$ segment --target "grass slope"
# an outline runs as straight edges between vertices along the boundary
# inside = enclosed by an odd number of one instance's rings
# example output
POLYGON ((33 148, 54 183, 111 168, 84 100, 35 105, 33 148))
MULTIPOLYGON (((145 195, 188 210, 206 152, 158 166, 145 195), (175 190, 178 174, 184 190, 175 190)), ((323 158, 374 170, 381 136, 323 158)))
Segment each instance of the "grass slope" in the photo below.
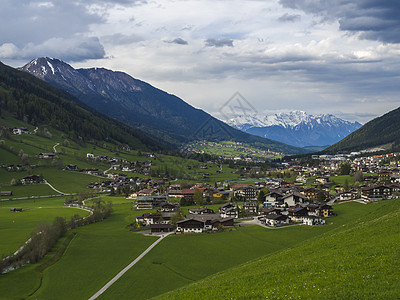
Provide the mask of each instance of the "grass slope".
POLYGON ((166 239, 141 260, 135 267, 130 270, 119 280, 105 292, 101 299, 146 299, 194 282, 211 275, 266 255, 271 255, 295 246, 349 222, 354 217, 360 217, 370 212, 374 207, 355 203, 348 203, 335 208, 338 216, 329 220, 330 225, 313 227, 305 226, 297 226, 276 230, 266 229, 258 226, 248 227, 242 227, 232 231, 222 233, 208 234, 179 235, 171 236, 166 239))
POLYGON ((379 204, 368 205, 374 209, 361 218, 351 223, 342 225, 310 242, 306 242, 301 245, 221 273, 183 288, 161 296, 160 299, 227 299, 231 298, 240 299, 248 298, 279 299, 307 299, 311 298, 326 299, 398 299, 400 295, 400 288, 398 284, 398 272, 400 265, 400 247, 399 243, 400 231, 400 200, 396 199, 379 204))
MULTIPOLYGON (((271 256, 303 243, 317 238, 323 234, 350 222, 351 218, 359 218, 374 211, 378 206, 355 203, 347 203, 334 207, 339 216, 330 219, 328 225, 315 227, 298 226, 275 230, 270 230, 255 226, 221 233, 184 235, 171 236, 164 240, 119 280, 104 294, 103 299, 121 298, 126 299, 146 299, 176 289, 219 272, 267 255, 271 256)), ((87 299, 127 265, 154 241, 155 237, 146 237, 140 234, 130 232, 124 228, 137 215, 147 211, 131 211, 132 204, 121 197, 103 197, 104 201, 112 200, 114 212, 111 217, 101 222, 82 227, 73 231, 77 233, 60 259, 41 273, 34 269, 39 265, 29 265, 17 270, 0 276, 1 299, 25 298, 29 296, 33 299, 87 299)), ((62 205, 62 198, 50 199, 19 201, 25 203, 27 207, 48 207, 62 205)), ((40 264, 52 259, 50 253, 40 264)), ((63 241, 60 242, 53 252, 58 250, 63 241)))
POLYGON ((7 255, 17 250, 19 246, 29 238, 31 232, 35 230, 38 223, 47 221, 52 222, 56 216, 64 217, 68 219, 75 214, 82 216, 86 216, 88 212, 79 209, 63 207, 59 200, 52 199, 52 201, 48 201, 36 200, 34 207, 31 201, 12 201, 0 202, 0 240, 4 241, 0 244, 0 256, 4 254, 7 255), (10 212, 10 208, 14 207, 23 208, 23 212, 19 213, 15 212, 10 212))

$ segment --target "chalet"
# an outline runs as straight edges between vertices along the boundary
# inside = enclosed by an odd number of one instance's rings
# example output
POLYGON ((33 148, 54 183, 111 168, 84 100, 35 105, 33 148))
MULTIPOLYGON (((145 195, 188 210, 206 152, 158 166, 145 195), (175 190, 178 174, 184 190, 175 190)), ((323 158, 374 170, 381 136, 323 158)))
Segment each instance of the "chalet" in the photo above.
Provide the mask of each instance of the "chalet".
POLYGON ((400 184, 391 184, 389 185, 392 189, 392 194, 400 192, 400 184))
POLYGON ((362 199, 369 201, 380 199, 387 199, 392 197, 393 190, 391 186, 380 184, 382 185, 377 185, 373 186, 365 187, 361 189, 362 199))
POLYGON ((342 201, 353 200, 358 198, 358 194, 357 190, 352 189, 348 191, 344 191, 339 194, 339 199, 342 201))
POLYGON ((274 214, 281 214, 281 210, 277 208, 273 207, 265 207, 260 210, 260 215, 264 215, 265 217, 265 215, 274 214))
POLYGON ((318 196, 319 190, 314 188, 307 188, 305 189, 304 189, 303 193, 307 199, 312 200, 316 199, 318 196))
POLYGON ((286 216, 278 214, 268 214, 263 217, 265 220, 265 224, 271 226, 279 226, 283 224, 288 224, 289 222, 289 218, 286 216))
POLYGON ((138 196, 137 199, 137 209, 152 209, 158 207, 164 202, 166 202, 167 198, 168 197, 164 196, 160 195, 162 196, 138 196))
POLYGON ((65 170, 76 171, 78 170, 78 168, 76 164, 70 164, 66 166, 65 165, 65 170))
POLYGON ((13 134, 16 135, 20 135, 24 133, 25 134, 29 134, 29 130, 27 128, 23 127, 15 127, 17 128, 13 128, 13 134))
POLYGON ((329 182, 329 177, 327 176, 319 176, 321 177, 317 177, 315 180, 315 182, 323 184, 325 184, 329 182))
POLYGON ((308 204, 306 207, 308 211, 308 215, 311 216, 324 217, 328 217, 332 215, 332 207, 329 205, 325 203, 321 203, 317 204, 311 203, 313 204, 308 204))
POLYGON ((167 193, 169 198, 170 197, 175 198, 179 198, 183 197, 182 191, 180 190, 174 189, 169 190, 167 193))
POLYGON ((182 191, 182 195, 185 199, 189 200, 193 200, 194 195, 195 191, 195 189, 183 189, 182 191))
POLYGON ((137 216, 136 218, 136 222, 145 224, 148 226, 152 224, 168 224, 171 218, 175 213, 173 212, 168 212, 160 213, 156 212, 158 213, 146 213, 142 215, 137 216))
POLYGON ((41 183, 42 181, 42 177, 39 175, 29 175, 25 177, 24 177, 20 180, 22 184, 34 184, 41 183))
POLYGON ((242 197, 247 201, 252 200, 256 200, 257 198, 257 189, 252 186, 243 186, 245 187, 241 187, 234 190, 234 195, 237 196, 242 197))
POLYGON ((303 216, 299 217, 299 221, 303 223, 305 225, 313 226, 314 225, 321 225, 325 224, 325 220, 324 219, 320 217, 307 215, 308 216, 303 216))
POLYGON ((258 203, 256 202, 245 202, 242 207, 244 211, 249 213, 252 214, 256 215, 258 211, 258 203))
POLYGON ((43 159, 47 159, 54 158, 56 154, 54 153, 40 153, 39 156, 39 158, 43 159))
POLYGON ((0 191, 0 196, 12 196, 12 191, 0 191))
POLYGON ((283 203, 283 200, 284 194, 279 192, 278 192, 275 191, 271 192, 265 196, 264 203, 263 202, 264 207, 274 207, 279 205, 283 203))
POLYGON ((239 217, 238 210, 235 206, 234 208, 231 208, 227 209, 220 213, 221 217, 224 218, 237 218, 239 217))
POLYGON ((157 194, 158 190, 153 188, 154 189, 143 189, 138 192, 137 191, 137 196, 151 196, 157 194))
POLYGON ((192 232, 197 233, 204 232, 210 230, 217 230, 221 226, 234 226, 234 218, 222 218, 217 214, 205 214, 203 215, 188 215, 186 219, 181 221, 177 222, 177 232, 188 233, 192 232))
POLYGON ((185 233, 200 233, 204 231, 205 231, 205 225, 203 221, 194 219, 184 219, 186 220, 178 221, 177 223, 177 227, 176 231, 178 232, 185 233))
POLYGON ((179 204, 175 203, 165 202, 167 203, 163 203, 160 205, 159 212, 172 212, 176 211, 179 208, 179 204))
POLYGON ((236 185, 232 185, 230 188, 230 191, 234 191, 240 188, 244 187, 248 187, 250 185, 246 184, 234 184, 236 185))
POLYGON ((189 210, 189 214, 194 215, 212 214, 216 213, 213 210, 206 207, 201 207, 203 208, 190 208, 189 210))
POLYGON ((226 203, 219 207, 219 214, 224 218, 230 217, 234 218, 238 218, 238 210, 236 206, 233 203, 229 202, 230 203, 226 203))
POLYGON ((298 204, 301 204, 306 203, 305 198, 306 197, 302 194, 297 192, 293 192, 284 196, 282 200, 283 201, 282 205, 285 206, 289 207, 294 206, 298 204))
POLYGON ((307 208, 299 206, 295 206, 297 207, 292 207, 287 210, 288 211, 288 215, 292 222, 298 222, 302 221, 302 217, 304 216, 308 216, 308 212, 307 208))
POLYGON ((400 175, 398 174, 393 174, 391 175, 390 176, 390 181, 393 183, 400 183, 400 175))

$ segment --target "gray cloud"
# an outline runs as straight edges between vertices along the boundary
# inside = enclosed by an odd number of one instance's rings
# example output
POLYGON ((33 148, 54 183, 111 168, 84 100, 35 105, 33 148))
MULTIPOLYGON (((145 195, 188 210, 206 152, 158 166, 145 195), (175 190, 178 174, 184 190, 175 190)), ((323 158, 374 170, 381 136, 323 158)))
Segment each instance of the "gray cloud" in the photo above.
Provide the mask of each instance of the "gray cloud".
POLYGON ((46 56, 59 58, 63 60, 72 62, 81 61, 89 59, 97 59, 105 57, 105 50, 96 37, 92 37, 86 38, 77 36, 69 39, 63 38, 52 38, 42 43, 37 45, 30 43, 22 48, 19 48, 15 45, 11 43, 6 43, 0 46, 0 58, 5 59, 19 59, 17 60, 25 59, 29 60, 41 56, 46 56))
MULTIPOLYGON (((22 0, 17 3, 12 0, 3 0, 0 12, 0 19, 3 26, 0 26, 0 56, 4 59, 30 59, 40 56, 51 56, 63 59, 67 61, 76 61, 100 58, 104 57, 105 53, 104 49, 97 37, 88 37, 91 25, 100 23, 105 20, 100 16, 89 12, 86 5, 96 2, 51 0, 35 1, 22 0)), ((116 3, 127 3, 127 1, 120 1, 116 3)))
POLYGON ((163 41, 167 43, 172 43, 180 45, 188 45, 188 42, 185 40, 181 38, 176 38, 172 40, 163 41))
POLYGON ((340 26, 340 30, 356 33, 359 33, 361 39, 375 40, 390 43, 400 43, 400 17, 400 2, 395 0, 391 1, 373 0, 358 0, 350 1, 344 0, 330 1, 308 0, 280 0, 280 3, 285 7, 302 10, 304 12, 313 14, 321 18, 322 21, 338 19, 340 26))
POLYGON ((142 41, 145 39, 142 37, 134 34, 130 35, 126 35, 118 33, 116 34, 102 36, 101 41, 109 44, 116 45, 125 45, 130 44, 136 42, 142 41))
POLYGON ((301 16, 297 14, 290 14, 286 13, 282 15, 282 16, 278 18, 278 21, 283 22, 296 22, 301 20, 301 16))
POLYGON ((233 41, 232 39, 224 38, 220 38, 216 39, 214 38, 210 38, 206 40, 205 41, 205 46, 210 47, 225 47, 223 46, 233 47, 233 41))

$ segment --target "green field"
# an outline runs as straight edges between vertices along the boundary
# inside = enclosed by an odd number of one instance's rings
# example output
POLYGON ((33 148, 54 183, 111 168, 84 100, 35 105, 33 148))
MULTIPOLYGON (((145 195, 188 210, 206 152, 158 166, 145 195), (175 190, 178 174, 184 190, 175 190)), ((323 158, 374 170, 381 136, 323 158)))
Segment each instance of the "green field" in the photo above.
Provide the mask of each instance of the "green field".
POLYGON ((343 185, 347 179, 349 185, 353 185, 354 183, 354 177, 350 175, 338 175, 336 176, 332 176, 328 179, 331 181, 335 183, 336 184, 341 184, 343 185))
POLYGON ((194 147, 196 152, 201 152, 203 151, 210 154, 215 155, 226 157, 248 157, 264 159, 269 158, 267 159, 272 159, 281 158, 281 157, 271 153, 267 153, 263 150, 254 146, 251 146, 247 144, 235 145, 235 143, 227 141, 223 141, 219 143, 208 143, 205 145, 195 144, 194 147))
MULTIPOLYGON (((379 211, 386 211, 386 207, 393 202, 389 201, 381 204, 364 205, 357 203, 348 203, 334 206, 334 210, 339 215, 328 220, 329 225, 312 227, 306 226, 298 226, 272 230, 257 226, 249 227, 242 227, 221 233, 182 235, 172 235, 164 240, 101 296, 102 299, 146 299, 179 288, 217 273, 265 257, 274 257, 295 249, 302 249, 307 245, 316 243, 321 239, 334 235, 343 228, 351 228, 356 224, 353 220, 374 216, 379 211)), ((113 215, 104 221, 75 229, 76 235, 59 261, 41 273, 34 270, 39 264, 26 266, 20 269, 3 275, 0 279, 0 290, 6 291, 0 298, 8 299, 27 296, 34 292, 31 299, 87 299, 127 265, 154 241, 155 237, 148 237, 128 231, 125 227, 137 215, 147 211, 132 210, 132 203, 122 204, 127 200, 122 197, 104 197, 104 201, 113 203, 113 215), (19 288, 14 287, 18 282, 17 277, 25 280, 19 288), (42 275, 42 285, 37 288, 42 275)), ((63 204, 61 199, 41 199, 40 206, 50 208, 52 203, 56 207, 63 204)), ((34 207, 40 205, 27 199, 27 207, 34 207)), ((44 260, 49 259, 50 253, 44 260)), ((212 208, 217 209, 218 205, 212 208)))
POLYGON ((268 256, 293 247, 306 241, 315 239, 322 234, 349 222, 354 218, 361 217, 373 211, 375 207, 354 203, 334 207, 339 216, 332 218, 329 225, 313 227, 305 226, 298 226, 275 230, 266 229, 258 226, 248 227, 242 227, 235 230, 222 233, 206 234, 178 235, 169 237, 154 249, 133 268, 103 294, 102 299, 112 299, 116 298, 127 299, 145 299, 190 283, 238 265, 264 256, 268 256), (135 294, 131 294, 130 290, 134 290, 135 294))
MULTIPOLYGON (((161 299, 246 299, 250 298, 259 299, 398 299, 400 295, 400 287, 398 283, 400 263, 400 246, 399 242, 400 232, 400 201, 396 199, 378 204, 362 205, 358 207, 364 211, 364 216, 344 224, 320 236, 300 244, 296 247, 287 249, 274 254, 229 270, 170 293, 160 296, 161 299)), ((349 208, 346 203, 339 206, 349 208)))
POLYGON ((47 221, 52 222, 56 216, 64 217, 68 219, 75 214, 82 216, 86 216, 88 212, 79 209, 63 207, 60 201, 52 199, 46 201, 36 200, 33 206, 31 201, 22 200, 20 201, 10 201, 0 202, 0 239, 2 242, 0 248, 0 256, 5 254, 6 255, 16 251, 20 245, 24 243, 30 236, 31 232, 35 230, 37 223, 47 221), (23 212, 11 212, 9 208, 23 208, 23 212), (54 202, 51 205, 50 201, 54 202))

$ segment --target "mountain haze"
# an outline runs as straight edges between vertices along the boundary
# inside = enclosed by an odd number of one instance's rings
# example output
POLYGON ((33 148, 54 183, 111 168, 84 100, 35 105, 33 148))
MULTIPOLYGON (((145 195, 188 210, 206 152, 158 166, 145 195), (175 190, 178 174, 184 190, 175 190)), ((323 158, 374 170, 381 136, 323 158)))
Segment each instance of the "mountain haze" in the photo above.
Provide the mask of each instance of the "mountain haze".
POLYGON ((227 121, 228 124, 247 133, 279 141, 291 145, 299 147, 316 146, 326 146, 331 145, 341 140, 349 134, 362 126, 359 122, 351 122, 343 120, 331 114, 314 115, 310 115, 303 111, 293 111, 289 113, 279 113, 259 118, 256 116, 241 116, 227 121))
POLYGON ((28 72, 43 80, 72 94, 86 104, 101 112, 126 124, 136 127, 169 144, 175 146, 198 139, 217 140, 233 140, 250 143, 260 143, 274 151, 289 153, 300 153, 304 150, 267 139, 250 135, 233 128, 218 120, 202 110, 194 108, 179 98, 154 87, 147 83, 133 78, 126 73, 113 71, 102 68, 76 69, 61 60, 50 58, 38 58, 25 65, 21 70, 28 72))

